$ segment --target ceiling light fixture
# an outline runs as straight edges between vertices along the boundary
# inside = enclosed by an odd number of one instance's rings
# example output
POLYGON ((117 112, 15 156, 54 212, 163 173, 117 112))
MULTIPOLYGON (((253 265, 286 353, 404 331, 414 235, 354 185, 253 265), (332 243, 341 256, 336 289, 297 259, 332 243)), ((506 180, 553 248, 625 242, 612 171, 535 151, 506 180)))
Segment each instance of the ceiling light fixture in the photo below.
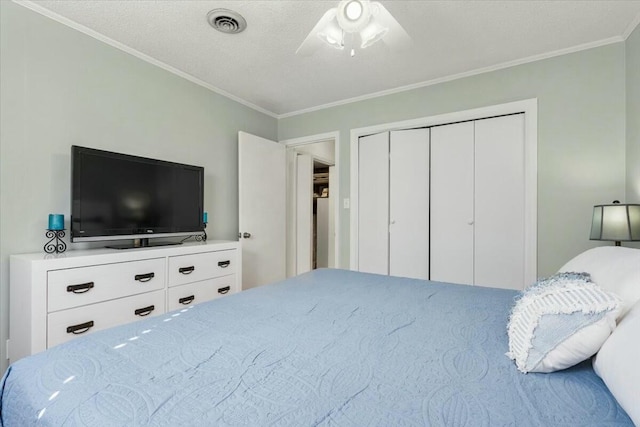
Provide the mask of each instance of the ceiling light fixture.
POLYGON ((394 47, 398 47, 409 44, 410 38, 404 30, 384 7, 380 2, 365 0, 341 0, 337 6, 328 10, 318 22, 298 49, 296 53, 303 54, 308 54, 316 49, 316 41, 321 41, 339 50, 344 50, 346 44, 350 44, 349 48, 350 55, 354 56, 356 47, 363 49, 368 47, 383 39, 394 47))
POLYGON ((356 33, 362 30, 369 22, 372 16, 370 4, 370 0, 342 0, 337 7, 336 18, 339 25, 345 32, 352 33, 356 33))
POLYGON ((340 50, 344 49, 344 36, 342 28, 338 24, 335 19, 335 15, 336 11, 333 9, 328 12, 334 17, 316 34, 323 41, 333 47, 340 50))
POLYGON ((363 7, 361 2, 357 0, 352 0, 346 4, 345 9, 345 14, 347 18, 353 21, 357 20, 363 13, 363 7))

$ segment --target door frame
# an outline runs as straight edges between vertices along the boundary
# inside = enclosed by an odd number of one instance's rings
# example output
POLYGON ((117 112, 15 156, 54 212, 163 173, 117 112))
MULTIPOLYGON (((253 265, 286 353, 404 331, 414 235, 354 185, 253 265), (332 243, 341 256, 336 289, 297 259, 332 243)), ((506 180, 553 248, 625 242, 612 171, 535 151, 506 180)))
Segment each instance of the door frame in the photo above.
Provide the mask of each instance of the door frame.
POLYGON ((525 113, 525 139, 524 146, 525 192, 524 269, 525 283, 534 283, 537 277, 537 143, 538 103, 537 98, 523 100, 472 109, 401 121, 387 123, 352 129, 350 133, 350 196, 351 200, 350 225, 350 269, 358 271, 358 178, 359 138, 363 136, 390 131, 433 126, 519 113, 525 113))
MULTIPOLYGON (((278 141, 282 144, 285 145, 287 149, 332 140, 334 141, 334 154, 335 160, 334 165, 336 173, 335 179, 334 210, 334 225, 335 229, 334 250, 334 264, 335 268, 340 268, 340 229, 340 181, 339 177, 340 171, 340 158, 339 153, 340 131, 325 132, 327 133, 316 134, 278 141)), ((295 224, 295 217, 293 218, 287 218, 287 224, 295 224)), ((287 238, 287 242, 296 242, 295 238, 291 239, 287 238)), ((293 188, 294 195, 296 190, 295 186, 296 182, 292 182, 293 188)), ((291 227, 287 226, 287 232, 292 232, 291 227)), ((318 158, 318 160, 325 162, 327 159, 318 158)), ((290 260, 290 254, 287 252, 287 259, 290 260)), ((296 249, 287 247, 288 251, 296 249)))
POLYGON ((290 260, 295 263, 292 273, 299 274, 313 270, 313 189, 314 167, 315 158, 312 154, 298 152, 294 150, 295 166, 295 175, 292 182, 293 192, 287 192, 287 196, 293 195, 293 210, 287 214, 291 213, 294 217, 293 224, 288 224, 287 229, 291 231, 295 234, 295 241, 289 241, 287 238, 287 244, 291 243, 295 250, 295 259, 290 260))

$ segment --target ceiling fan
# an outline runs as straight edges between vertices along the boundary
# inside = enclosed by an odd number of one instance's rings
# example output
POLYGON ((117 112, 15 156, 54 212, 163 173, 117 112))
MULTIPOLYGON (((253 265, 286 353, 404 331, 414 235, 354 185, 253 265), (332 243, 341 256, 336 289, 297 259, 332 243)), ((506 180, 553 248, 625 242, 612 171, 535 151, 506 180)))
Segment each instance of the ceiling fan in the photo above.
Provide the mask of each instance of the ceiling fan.
POLYGON ((381 40, 393 48, 404 48, 410 45, 411 39, 407 33, 382 4, 376 1, 364 0, 341 0, 337 6, 328 10, 310 32, 297 50, 295 54, 309 55, 323 45, 328 45, 340 50, 347 48, 354 57, 357 48, 364 49, 381 40))

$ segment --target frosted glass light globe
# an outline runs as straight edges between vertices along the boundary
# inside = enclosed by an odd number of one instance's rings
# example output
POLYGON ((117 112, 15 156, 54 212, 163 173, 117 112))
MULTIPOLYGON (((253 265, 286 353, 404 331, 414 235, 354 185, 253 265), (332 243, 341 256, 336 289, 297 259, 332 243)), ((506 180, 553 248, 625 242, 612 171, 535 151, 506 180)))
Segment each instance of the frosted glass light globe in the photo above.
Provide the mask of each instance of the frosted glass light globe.
POLYGON ((352 0, 346 5, 345 12, 347 18, 353 21, 357 20, 361 16, 363 11, 363 7, 359 0, 352 0))

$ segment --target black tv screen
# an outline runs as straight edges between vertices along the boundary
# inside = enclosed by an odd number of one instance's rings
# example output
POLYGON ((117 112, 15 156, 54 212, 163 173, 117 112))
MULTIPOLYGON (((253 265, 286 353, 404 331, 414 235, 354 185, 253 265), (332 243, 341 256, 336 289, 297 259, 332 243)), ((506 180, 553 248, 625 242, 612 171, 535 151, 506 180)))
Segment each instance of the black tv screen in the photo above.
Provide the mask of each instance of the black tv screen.
POLYGON ((72 146, 71 241, 89 241, 179 236, 203 231, 203 203, 204 169, 200 167, 76 146, 72 146))

